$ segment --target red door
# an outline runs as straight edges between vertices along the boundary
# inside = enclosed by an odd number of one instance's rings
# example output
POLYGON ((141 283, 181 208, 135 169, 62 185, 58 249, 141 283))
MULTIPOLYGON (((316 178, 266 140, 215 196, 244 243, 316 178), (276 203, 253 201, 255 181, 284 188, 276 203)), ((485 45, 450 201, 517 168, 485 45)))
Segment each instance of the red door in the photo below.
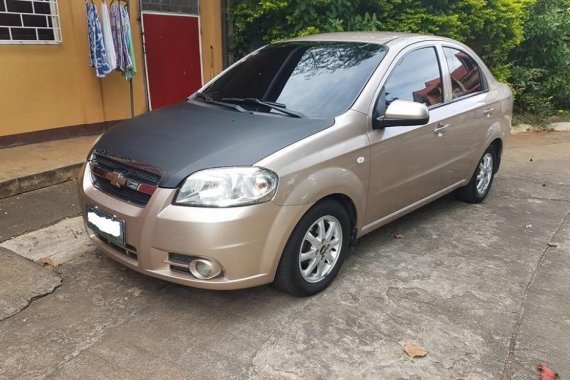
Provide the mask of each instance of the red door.
POLYGON ((200 88, 202 84, 198 16, 192 16, 143 13, 143 20, 147 76, 151 109, 154 109, 181 101, 200 88))

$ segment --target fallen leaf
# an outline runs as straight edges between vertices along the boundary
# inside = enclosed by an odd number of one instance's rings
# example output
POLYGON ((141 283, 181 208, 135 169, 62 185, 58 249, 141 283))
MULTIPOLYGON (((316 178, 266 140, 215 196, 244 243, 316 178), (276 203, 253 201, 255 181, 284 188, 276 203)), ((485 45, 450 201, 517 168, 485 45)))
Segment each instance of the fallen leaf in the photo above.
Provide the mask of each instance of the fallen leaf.
POLYGON ((401 234, 397 234, 393 236, 395 237, 393 238, 398 239, 402 239, 404 236, 401 234))
POLYGON ((54 265, 54 264, 53 260, 49 257, 44 257, 40 259, 40 263, 44 266, 49 267, 53 267, 54 265))
POLYGON ((409 357, 414 358, 419 357, 423 357, 427 355, 427 351, 422 347, 414 344, 409 343, 405 345, 404 350, 409 357))
POLYGON ((547 364, 543 362, 542 362, 538 365, 538 369, 540 373, 540 380, 553 380, 557 378, 559 374, 555 372, 547 366, 547 364))
POLYGON ((558 244, 553 242, 549 242, 546 244, 550 247, 558 247, 558 244))

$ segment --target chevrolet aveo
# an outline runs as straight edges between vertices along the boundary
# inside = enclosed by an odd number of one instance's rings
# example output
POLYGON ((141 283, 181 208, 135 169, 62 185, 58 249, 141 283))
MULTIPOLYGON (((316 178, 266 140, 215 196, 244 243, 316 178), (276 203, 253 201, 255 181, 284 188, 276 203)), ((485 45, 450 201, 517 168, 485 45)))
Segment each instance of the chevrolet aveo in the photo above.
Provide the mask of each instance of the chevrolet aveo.
POLYGON ((500 163, 503 144, 511 126, 512 94, 507 85, 497 82, 480 58, 467 46, 445 38, 396 33, 356 32, 317 35, 271 44, 253 52, 231 66, 182 103, 156 110, 127 121, 103 134, 93 147, 80 177, 80 192, 86 226, 93 241, 112 258, 139 272, 179 284, 210 289, 234 289, 272 283, 287 292, 301 296, 314 294, 326 288, 338 274, 349 246, 365 234, 452 191, 461 200, 475 204, 486 198, 500 163))

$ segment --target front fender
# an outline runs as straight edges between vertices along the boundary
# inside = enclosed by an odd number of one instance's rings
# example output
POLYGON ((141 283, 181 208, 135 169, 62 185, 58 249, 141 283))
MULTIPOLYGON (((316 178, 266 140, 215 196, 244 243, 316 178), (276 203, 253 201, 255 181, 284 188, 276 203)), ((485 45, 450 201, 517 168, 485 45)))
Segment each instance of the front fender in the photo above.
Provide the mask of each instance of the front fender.
POLYGON ((256 163, 256 165, 272 170, 279 175, 279 183, 277 193, 273 202, 279 205, 288 206, 304 205, 309 207, 323 198, 335 194, 341 194, 351 199, 357 212, 357 227, 365 214, 366 204, 366 197, 370 172, 370 143, 365 132, 367 119, 366 115, 351 110, 336 118, 333 126, 295 143, 256 163))
POLYGON ((303 178, 301 175, 293 175, 289 178, 284 180, 287 188, 282 190, 281 196, 276 198, 274 202, 278 204, 287 206, 313 204, 326 197, 331 195, 338 194, 344 195, 351 199, 355 207, 358 216, 364 215, 366 204, 366 185, 357 174, 345 168, 337 167, 326 167, 313 172, 303 178))

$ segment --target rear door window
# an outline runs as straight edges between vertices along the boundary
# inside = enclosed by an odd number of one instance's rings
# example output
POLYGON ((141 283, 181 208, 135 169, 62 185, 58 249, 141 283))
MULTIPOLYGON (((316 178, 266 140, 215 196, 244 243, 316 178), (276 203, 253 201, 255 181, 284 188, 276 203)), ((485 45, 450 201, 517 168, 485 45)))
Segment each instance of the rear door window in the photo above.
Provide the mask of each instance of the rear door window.
POLYGON ((483 91, 484 87, 479 66, 473 58, 466 53, 460 50, 447 47, 443 48, 451 78, 453 99, 455 99, 475 93, 483 91))

